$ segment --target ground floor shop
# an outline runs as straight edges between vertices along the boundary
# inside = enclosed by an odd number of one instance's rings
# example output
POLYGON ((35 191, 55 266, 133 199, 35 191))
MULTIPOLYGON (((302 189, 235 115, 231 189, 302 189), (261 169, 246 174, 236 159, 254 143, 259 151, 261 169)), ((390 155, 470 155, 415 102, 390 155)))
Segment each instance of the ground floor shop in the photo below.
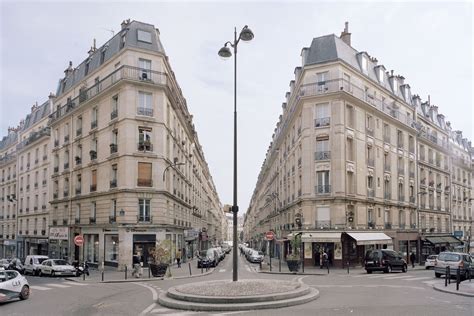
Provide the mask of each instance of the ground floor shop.
POLYGON ((420 236, 421 254, 421 262, 424 262, 428 256, 434 254, 438 254, 444 251, 452 251, 456 246, 462 245, 462 241, 461 241, 453 236, 448 234, 442 235, 424 235, 420 236))
POLYGON ((6 239, 1 242, 0 243, 0 250, 1 258, 12 258, 16 257, 16 241, 14 240, 6 239))
POLYGON ((45 236, 44 238, 40 238, 20 237, 17 241, 17 245, 16 250, 18 258, 25 258, 29 255, 48 255, 48 251, 49 245, 48 238, 45 236))

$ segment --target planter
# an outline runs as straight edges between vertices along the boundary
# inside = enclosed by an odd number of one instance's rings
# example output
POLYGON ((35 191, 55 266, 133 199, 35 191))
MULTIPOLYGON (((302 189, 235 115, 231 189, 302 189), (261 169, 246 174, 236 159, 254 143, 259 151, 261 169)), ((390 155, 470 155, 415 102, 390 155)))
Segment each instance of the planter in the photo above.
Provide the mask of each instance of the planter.
POLYGON ((289 271, 294 272, 298 272, 300 265, 300 260, 296 259, 287 259, 287 263, 289 271))
POLYGON ((166 273, 167 269, 169 265, 167 264, 156 264, 150 263, 149 266, 151 273, 153 277, 163 277, 166 273))

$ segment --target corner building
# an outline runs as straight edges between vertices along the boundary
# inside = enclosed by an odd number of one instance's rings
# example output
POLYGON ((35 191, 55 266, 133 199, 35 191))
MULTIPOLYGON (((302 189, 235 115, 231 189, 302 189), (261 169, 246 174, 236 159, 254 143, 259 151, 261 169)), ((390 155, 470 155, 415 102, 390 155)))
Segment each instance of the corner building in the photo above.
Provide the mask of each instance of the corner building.
POLYGON ((223 240, 221 222, 224 214, 190 114, 160 40, 159 31, 152 25, 134 21, 124 21, 120 32, 99 48, 92 47, 87 58, 76 69, 70 64, 61 80, 54 100, 54 110, 50 118, 52 155, 51 206, 50 226, 56 233, 50 247, 58 254, 76 259, 123 268, 131 265, 134 252, 141 255, 146 266, 150 249, 161 240, 170 239, 173 245, 172 256, 180 248, 190 257, 197 249, 204 249, 223 240), (73 238, 83 234, 85 242, 83 247, 74 246, 73 238))
POLYGON ((286 99, 258 178, 245 220, 245 239, 257 248, 268 248, 276 256, 285 256, 291 249, 288 240, 300 233, 303 244, 305 264, 319 265, 322 251, 327 251, 332 265, 363 264, 365 252, 373 248, 391 248, 404 254, 406 259, 413 250, 422 261, 420 232, 442 236, 444 249, 461 244, 459 240, 451 236, 451 217, 448 196, 450 192, 448 132, 444 120, 428 102, 422 104, 420 98, 412 93, 404 77, 390 72, 367 52, 360 52, 351 47, 351 35, 346 26, 340 37, 329 35, 313 39, 311 46, 302 50, 302 66, 295 69, 295 80, 290 81, 290 91, 286 93, 286 99), (418 179, 423 179, 433 186, 425 198, 433 203, 422 204, 423 213, 418 211, 422 188, 418 179), (424 151, 418 149, 428 141, 430 146, 431 163, 428 167, 417 162, 424 151), (273 230, 277 237, 274 241, 264 241, 264 232, 273 230), (431 112, 429 121, 420 117, 426 110, 431 112), (441 143, 444 136, 444 143, 436 145, 426 137, 441 143), (427 217, 433 218, 432 222, 422 221, 427 217))

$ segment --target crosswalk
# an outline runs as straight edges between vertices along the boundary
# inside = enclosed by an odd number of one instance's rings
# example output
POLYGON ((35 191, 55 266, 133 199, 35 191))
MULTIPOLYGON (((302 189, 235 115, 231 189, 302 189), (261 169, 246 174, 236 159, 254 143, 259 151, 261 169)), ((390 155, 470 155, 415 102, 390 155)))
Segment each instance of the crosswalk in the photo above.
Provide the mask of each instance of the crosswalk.
POLYGON ((30 289, 35 290, 42 291, 46 291, 54 289, 61 289, 70 288, 76 286, 76 287, 87 286, 88 284, 81 283, 75 282, 62 282, 60 283, 54 283, 42 284, 41 286, 37 285, 30 285, 30 289))
MULTIPOLYGON (((353 278, 364 279, 373 279, 388 280, 407 281, 411 282, 412 281, 422 281, 420 282, 426 284, 430 285, 438 282, 439 280, 435 280, 433 276, 418 276, 411 274, 396 275, 382 274, 378 275, 368 274, 360 274, 358 275, 351 275, 349 276, 353 278)), ((346 277, 345 275, 341 275, 342 277, 346 277)))

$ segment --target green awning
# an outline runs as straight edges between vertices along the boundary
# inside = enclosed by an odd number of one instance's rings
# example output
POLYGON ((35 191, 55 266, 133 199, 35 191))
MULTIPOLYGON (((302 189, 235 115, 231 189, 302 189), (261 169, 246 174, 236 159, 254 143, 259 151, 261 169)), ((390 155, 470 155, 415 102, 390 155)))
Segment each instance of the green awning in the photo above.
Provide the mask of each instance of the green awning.
POLYGON ((446 241, 445 241, 443 237, 437 236, 428 236, 430 237, 425 237, 426 240, 432 244, 444 244, 448 242, 446 241))
POLYGON ((446 242, 450 244, 461 244, 462 242, 453 236, 444 236, 442 237, 445 241, 446 242))

